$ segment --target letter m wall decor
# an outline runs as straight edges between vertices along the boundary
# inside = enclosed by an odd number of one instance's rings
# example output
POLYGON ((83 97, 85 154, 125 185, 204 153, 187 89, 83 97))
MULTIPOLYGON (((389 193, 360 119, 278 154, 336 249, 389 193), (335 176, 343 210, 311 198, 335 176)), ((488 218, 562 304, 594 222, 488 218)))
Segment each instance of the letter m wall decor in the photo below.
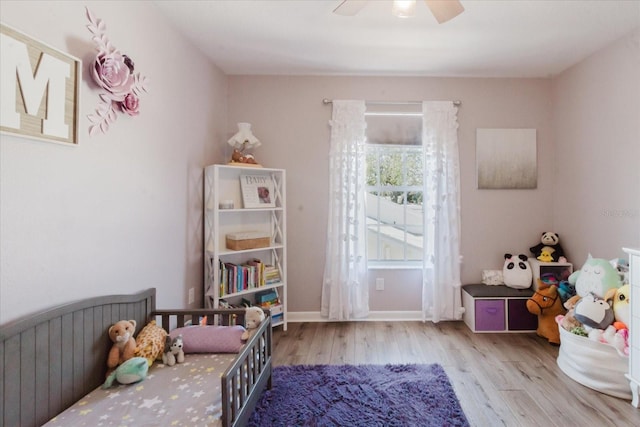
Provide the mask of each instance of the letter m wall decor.
POLYGON ((76 58, 37 41, 0 22, 0 132, 30 138, 69 144, 78 144, 79 89, 81 80, 81 61, 76 58))

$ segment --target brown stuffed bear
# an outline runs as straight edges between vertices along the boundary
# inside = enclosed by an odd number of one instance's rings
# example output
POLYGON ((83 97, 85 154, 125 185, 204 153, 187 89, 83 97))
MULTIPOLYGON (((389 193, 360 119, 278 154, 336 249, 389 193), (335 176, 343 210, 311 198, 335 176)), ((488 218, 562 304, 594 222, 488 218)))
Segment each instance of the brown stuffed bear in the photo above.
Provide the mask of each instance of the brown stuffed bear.
POLYGON ((113 343, 107 359, 108 375, 118 366, 135 355, 136 343, 134 336, 136 325, 136 320, 120 320, 109 328, 108 333, 110 338, 113 343))
POLYGON ((258 164, 257 163, 253 155, 249 154, 244 154, 238 150, 234 148, 232 155, 231 162, 234 163, 254 164, 258 164))

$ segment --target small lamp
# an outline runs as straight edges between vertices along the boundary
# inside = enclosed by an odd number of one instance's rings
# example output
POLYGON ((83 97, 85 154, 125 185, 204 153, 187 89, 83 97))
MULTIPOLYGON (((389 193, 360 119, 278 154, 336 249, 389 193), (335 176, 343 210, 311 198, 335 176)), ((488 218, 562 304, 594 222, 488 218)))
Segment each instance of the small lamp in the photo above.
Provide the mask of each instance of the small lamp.
POLYGON ((255 160, 254 155, 245 152, 246 149, 252 149, 260 146, 261 142, 254 136, 251 130, 251 123, 238 123, 238 132, 227 141, 229 145, 234 148, 231 160, 228 164, 239 164, 253 166, 260 166, 255 160))

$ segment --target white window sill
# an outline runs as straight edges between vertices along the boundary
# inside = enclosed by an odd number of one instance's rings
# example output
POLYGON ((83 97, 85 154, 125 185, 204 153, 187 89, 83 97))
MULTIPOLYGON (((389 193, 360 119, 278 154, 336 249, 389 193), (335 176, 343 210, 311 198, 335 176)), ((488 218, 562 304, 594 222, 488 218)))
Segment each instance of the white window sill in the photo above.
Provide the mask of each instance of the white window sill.
POLYGON ((422 269, 422 262, 369 262, 367 266, 368 270, 407 270, 411 269, 413 270, 418 269, 422 269))

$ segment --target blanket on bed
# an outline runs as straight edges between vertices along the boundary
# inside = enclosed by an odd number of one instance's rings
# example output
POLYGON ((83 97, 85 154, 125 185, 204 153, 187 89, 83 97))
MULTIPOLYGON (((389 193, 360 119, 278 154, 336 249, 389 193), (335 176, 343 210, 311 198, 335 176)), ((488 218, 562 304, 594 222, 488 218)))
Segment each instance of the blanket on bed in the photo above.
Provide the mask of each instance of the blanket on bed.
POLYGON ((59 426, 128 426, 132 427, 166 425, 175 426, 221 426, 221 401, 220 378, 237 354, 191 354, 186 356, 184 363, 169 367, 160 363, 154 364, 150 369, 147 378, 139 383, 115 386, 108 389, 97 388, 63 412, 44 425, 48 427, 59 426))

